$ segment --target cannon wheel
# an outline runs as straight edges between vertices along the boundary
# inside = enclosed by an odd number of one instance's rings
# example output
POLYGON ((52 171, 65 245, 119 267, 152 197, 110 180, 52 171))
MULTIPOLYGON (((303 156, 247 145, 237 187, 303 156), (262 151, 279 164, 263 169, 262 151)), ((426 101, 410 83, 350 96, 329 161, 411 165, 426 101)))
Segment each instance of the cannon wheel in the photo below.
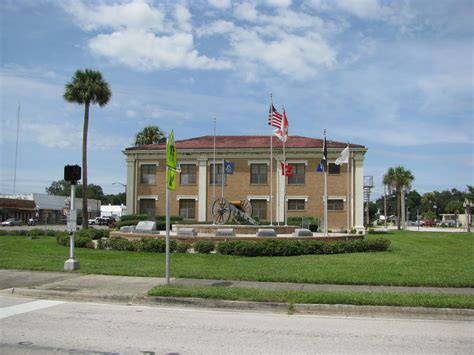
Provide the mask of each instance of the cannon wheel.
POLYGON ((251 203, 247 200, 241 200, 241 207, 240 207, 244 213, 248 216, 251 216, 252 214, 252 207, 251 203))
POLYGON ((231 216, 230 206, 228 202, 228 201, 223 198, 219 198, 214 201, 212 208, 212 212, 213 220, 216 224, 223 224, 227 223, 231 216))

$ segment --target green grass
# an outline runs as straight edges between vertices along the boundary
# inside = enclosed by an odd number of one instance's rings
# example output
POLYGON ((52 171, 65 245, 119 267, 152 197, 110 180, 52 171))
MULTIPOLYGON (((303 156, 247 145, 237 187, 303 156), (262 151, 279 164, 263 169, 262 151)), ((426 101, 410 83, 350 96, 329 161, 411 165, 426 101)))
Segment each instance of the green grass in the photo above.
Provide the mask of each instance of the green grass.
MULTIPOLYGON (((384 236, 393 242, 388 252, 327 255, 312 255, 285 257, 242 257, 218 255, 171 254, 171 269, 172 277, 264 281, 348 284, 423 286, 456 287, 474 287, 473 266, 474 235, 466 233, 393 232, 384 236)), ((55 238, 47 237, 32 240, 27 237, 0 236, 0 268, 11 269, 62 271, 70 249, 56 245, 55 238)), ((98 274, 163 277, 165 273, 165 255, 156 253, 106 251, 102 250, 76 249, 76 256, 81 264, 80 272, 98 274)), ((378 238, 378 234, 367 238, 378 238)))
POLYGON ((178 297, 192 297, 210 299, 237 300, 244 301, 269 302, 273 302, 293 304, 336 304, 369 305, 374 306, 381 305, 415 307, 448 308, 455 308, 474 309, 474 297, 461 295, 417 294, 389 293, 334 292, 298 291, 256 289, 244 288, 207 287, 201 286, 167 286, 161 285, 155 287, 149 291, 149 296, 178 297))

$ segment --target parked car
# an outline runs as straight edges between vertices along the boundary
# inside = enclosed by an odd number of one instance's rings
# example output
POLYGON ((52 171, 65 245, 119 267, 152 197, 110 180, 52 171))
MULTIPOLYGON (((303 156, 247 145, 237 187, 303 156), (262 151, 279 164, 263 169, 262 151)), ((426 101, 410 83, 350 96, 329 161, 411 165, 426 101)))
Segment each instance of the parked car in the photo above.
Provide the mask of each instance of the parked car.
POLYGON ((111 227, 116 225, 116 220, 115 218, 111 216, 106 216, 108 217, 103 217, 103 218, 105 221, 106 225, 110 226, 111 227))
POLYGON ((19 219, 17 218, 9 218, 1 223, 2 225, 2 227, 9 226, 20 226, 24 223, 19 219))
POLYGON ((96 217, 96 218, 88 220, 90 226, 91 225, 106 225, 108 224, 106 219, 102 217, 96 217))
POLYGON ((38 220, 34 218, 30 218, 28 221, 28 226, 36 226, 38 222, 38 220))
POLYGON ((431 220, 424 220, 420 221, 420 226, 424 226, 429 227, 435 226, 435 221, 431 220))

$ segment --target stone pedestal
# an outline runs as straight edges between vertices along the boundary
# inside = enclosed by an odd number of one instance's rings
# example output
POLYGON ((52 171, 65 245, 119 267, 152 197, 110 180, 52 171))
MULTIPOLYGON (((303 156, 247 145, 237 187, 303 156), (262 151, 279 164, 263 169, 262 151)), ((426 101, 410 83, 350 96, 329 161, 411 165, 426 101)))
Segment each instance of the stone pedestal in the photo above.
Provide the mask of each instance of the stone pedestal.
POLYGON ((80 268, 80 264, 78 260, 76 259, 67 259, 64 265, 64 269, 65 271, 69 271, 76 270, 80 268))

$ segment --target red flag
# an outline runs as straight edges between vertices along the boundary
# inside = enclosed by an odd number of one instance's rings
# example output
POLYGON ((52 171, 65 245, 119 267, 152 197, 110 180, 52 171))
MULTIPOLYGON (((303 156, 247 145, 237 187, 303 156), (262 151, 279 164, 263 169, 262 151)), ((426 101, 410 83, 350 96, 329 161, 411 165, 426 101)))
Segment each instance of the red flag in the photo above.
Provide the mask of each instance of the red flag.
POLYGON ((293 166, 291 165, 286 164, 282 161, 279 163, 281 163, 282 175, 290 177, 292 174, 293 166))
POLYGON ((286 115, 286 111, 284 110, 283 112, 283 116, 279 127, 278 129, 274 131, 274 133, 282 142, 286 142, 288 137, 288 120, 286 115))

